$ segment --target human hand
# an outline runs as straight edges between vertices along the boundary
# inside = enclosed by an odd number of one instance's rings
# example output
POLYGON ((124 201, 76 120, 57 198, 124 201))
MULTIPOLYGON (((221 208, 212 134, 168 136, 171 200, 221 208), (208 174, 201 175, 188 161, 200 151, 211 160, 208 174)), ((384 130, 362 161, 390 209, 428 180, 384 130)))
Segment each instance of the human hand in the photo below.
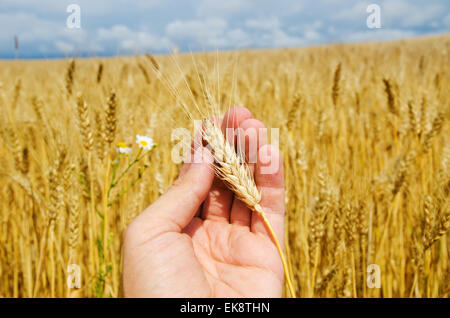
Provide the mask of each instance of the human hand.
MULTIPOLYGON (((144 211, 130 224, 126 232, 124 242, 123 287, 124 297, 282 297, 283 267, 275 245, 261 217, 235 198, 232 192, 214 174, 212 157, 209 151, 200 145, 195 150, 197 155, 202 153, 203 157, 202 163, 185 163, 178 178, 165 194, 164 194, 144 211)), ((260 203, 282 246, 283 244, 284 208, 284 184, 283 167, 279 150, 267 143, 266 137, 258 134, 249 137, 248 144, 257 141, 258 146, 255 154, 249 154, 246 148, 248 156, 257 155, 257 164, 248 164, 262 197, 260 203), (279 168, 272 174, 262 174, 260 169, 277 161, 279 168)), ((222 131, 227 128, 264 129, 264 124, 256 120, 246 108, 237 107, 228 111, 222 122, 222 131)))

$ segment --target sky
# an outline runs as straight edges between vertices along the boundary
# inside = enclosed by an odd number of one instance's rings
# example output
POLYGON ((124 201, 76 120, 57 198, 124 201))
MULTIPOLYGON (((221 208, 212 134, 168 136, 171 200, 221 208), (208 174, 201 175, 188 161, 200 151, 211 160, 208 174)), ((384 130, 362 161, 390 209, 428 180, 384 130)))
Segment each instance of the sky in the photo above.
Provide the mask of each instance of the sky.
POLYGON ((450 33, 450 0, 385 0, 381 1, 339 0, 147 0, 0 0, 0 58, 15 58, 14 35, 18 38, 18 58, 47 58, 77 56, 109 56, 141 54, 147 52, 154 54, 164 54, 176 49, 181 52, 257 48, 297 47, 330 43, 393 40, 433 34, 450 33), (368 28, 366 20, 371 13, 366 11, 369 4, 379 4, 381 28, 368 28), (78 4, 80 9, 80 28, 69 28, 66 21, 71 14, 66 8, 71 4, 78 4))

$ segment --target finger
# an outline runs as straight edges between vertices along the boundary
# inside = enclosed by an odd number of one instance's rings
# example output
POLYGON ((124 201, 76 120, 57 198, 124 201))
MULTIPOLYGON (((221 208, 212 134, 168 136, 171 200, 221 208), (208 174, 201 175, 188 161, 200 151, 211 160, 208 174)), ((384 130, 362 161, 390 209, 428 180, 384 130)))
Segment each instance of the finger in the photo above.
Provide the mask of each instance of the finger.
POLYGON ((184 233, 190 236, 191 237, 193 237, 201 227, 203 224, 203 222, 200 218, 196 217, 195 216, 185 228, 183 228, 182 233, 184 233))
POLYGON ((246 120, 241 123, 238 129, 237 138, 238 136, 237 145, 237 151, 241 151, 242 154, 245 155, 246 162, 253 175, 255 165, 257 164, 258 151, 261 147, 267 144, 267 129, 262 121, 252 118, 246 120))
MULTIPOLYGON (((192 140, 189 153, 186 154, 184 159, 184 163, 181 169, 177 178, 177 180, 180 178, 188 171, 191 164, 194 159, 194 154, 196 149, 202 146, 203 138, 202 140, 202 135, 201 131, 195 131, 194 134, 194 139, 192 140)), ((201 212, 203 207, 203 203, 197 210, 195 214, 196 217, 201 217, 201 212)))
POLYGON ((201 132, 197 131, 199 132, 195 132, 193 141, 191 142, 190 151, 189 153, 185 154, 185 156, 183 160, 184 162, 182 168, 181 168, 179 173, 178 178, 181 178, 188 170, 192 162, 195 150, 199 147, 202 146, 202 137, 201 132))
POLYGON ((236 146, 236 139, 235 130, 239 127, 241 123, 248 119, 252 117, 251 113, 247 108, 243 107, 233 107, 227 111, 223 118, 221 127, 223 133, 226 137, 227 141, 232 145, 236 146))
MULTIPOLYGON (((281 244, 283 243, 284 221, 285 206, 284 205, 284 173, 281 155, 278 149, 272 145, 265 145, 258 150, 258 160, 255 171, 255 181, 257 186, 261 193, 261 200, 260 204, 264 211, 268 220, 281 244)), ((251 230, 255 233, 270 236, 270 233, 267 229, 259 213, 253 212, 251 230)))
POLYGON ((207 220, 217 221, 225 223, 229 223, 231 206, 233 199, 233 194, 223 183, 220 179, 214 178, 213 184, 209 193, 203 205, 202 211, 201 215, 202 219, 207 220))
POLYGON ((188 161, 184 162, 182 168, 180 170, 179 174, 177 178, 178 179, 182 178, 187 172, 189 169, 191 165, 191 162, 186 162, 188 161))
MULTIPOLYGON (((267 142, 266 129, 263 123, 255 119, 251 118, 243 121, 238 129, 238 134, 237 148, 241 150, 245 156, 251 174, 253 177, 254 168, 257 161, 257 157, 258 149, 267 142)), ((251 211, 247 206, 237 199, 235 199, 231 209, 230 219, 232 224, 237 224, 250 227, 251 223, 251 211)))
POLYGON ((194 159, 186 173, 173 184, 165 194, 164 194, 142 213, 138 218, 141 223, 151 225, 156 220, 166 225, 166 230, 180 232, 191 220, 207 196, 211 187, 214 177, 212 156, 206 148, 200 147, 195 151, 194 159))
MULTIPOLYGON (((230 221, 230 212, 233 199, 233 193, 227 187, 222 180, 216 177, 211 188, 211 190, 206 199, 203 205, 202 216, 203 220, 212 220, 227 223, 230 221)), ((250 112, 246 108, 240 107, 236 107, 229 110, 225 115, 222 121, 214 119, 218 125, 222 127, 222 132, 226 135, 227 128, 233 128, 230 135, 232 139, 234 135, 233 133, 234 129, 238 127, 240 123, 251 116, 250 112)))
POLYGON ((231 209, 230 218, 230 223, 233 224, 243 226, 250 228, 251 222, 251 211, 247 206, 247 205, 238 199, 239 198, 234 197, 231 209))

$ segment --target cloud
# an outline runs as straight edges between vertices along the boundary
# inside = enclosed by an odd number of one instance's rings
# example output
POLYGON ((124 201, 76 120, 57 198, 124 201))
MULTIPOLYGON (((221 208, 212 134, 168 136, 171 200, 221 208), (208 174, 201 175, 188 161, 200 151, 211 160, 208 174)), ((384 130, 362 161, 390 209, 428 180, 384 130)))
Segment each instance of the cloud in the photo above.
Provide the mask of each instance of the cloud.
POLYGON ((102 45, 110 47, 116 46, 116 49, 118 49, 125 53, 136 53, 151 50, 161 51, 164 50, 170 50, 173 46, 170 40, 164 37, 160 37, 152 34, 146 30, 133 30, 124 25, 115 25, 110 28, 101 28, 96 31, 96 40, 102 45))
POLYGON ((382 4, 382 18, 386 21, 388 25, 393 25, 397 24, 402 27, 414 27, 428 25, 441 16, 442 12, 446 12, 440 4, 428 3, 427 5, 421 4, 416 4, 402 0, 395 1, 384 1, 382 4))
MULTIPOLYGON (((262 17, 255 19, 249 19, 245 21, 244 25, 255 32, 253 34, 256 40, 255 46, 264 47, 287 47, 303 45, 305 41, 302 37, 290 35, 283 29, 280 21, 277 17, 273 17, 267 18, 262 17)), ((312 36, 312 33, 307 35, 312 36)))
POLYGON ((299 13, 303 9, 307 8, 308 4, 307 5, 308 0, 286 0, 275 2, 272 0, 199 0, 196 12, 199 17, 228 17, 236 15, 244 15, 249 16, 262 13, 272 13, 281 17, 288 16, 299 13))
POLYGON ((69 49, 75 49, 77 46, 89 51, 92 47, 87 44, 87 34, 85 30, 79 29, 68 29, 64 23, 58 23, 43 19, 33 14, 19 12, 15 14, 0 14, 0 21, 9 27, 0 29, 0 53, 5 54, 12 51, 13 36, 17 36, 19 40, 19 47, 21 54, 26 56, 28 52, 33 52, 35 46, 38 46, 40 52, 53 53, 61 53, 66 54, 69 49))
POLYGON ((279 29, 281 26, 279 19, 276 17, 272 17, 268 18, 250 19, 246 21, 245 22, 245 26, 252 29, 265 30, 272 30, 279 29))
POLYGON ((263 35, 264 43, 266 47, 290 47, 304 45, 305 43, 304 39, 286 34, 283 30, 279 29, 275 29, 270 32, 263 35))
POLYGON ((368 15, 366 11, 367 7, 370 3, 371 2, 365 1, 361 2, 359 2, 352 6, 342 8, 333 14, 331 18, 333 20, 350 22, 365 21, 368 15))
POLYGON ((344 42, 359 42, 380 41, 395 40, 409 38, 413 37, 417 35, 414 31, 408 31, 397 29, 379 29, 375 30, 370 30, 359 32, 350 32, 340 39, 344 42))
POLYGON ((450 13, 446 15, 443 20, 443 24, 448 27, 450 27, 450 13))
POLYGON ((251 1, 247 0, 200 0, 197 9, 197 13, 199 17, 226 16, 238 12, 251 7, 251 1))
POLYGON ((48 40, 61 35, 65 26, 64 24, 57 24, 51 21, 48 21, 40 18, 35 15, 26 13, 18 12, 20 13, 10 14, 0 13, 0 20, 4 26, 8 26, 0 28, 0 40, 11 39, 13 35, 18 35, 22 43, 31 42, 37 40, 48 40))
MULTIPOLYGON (((55 46, 59 51, 67 55, 69 54, 75 50, 75 46, 72 44, 62 41, 56 41, 55 46)), ((49 49, 45 49, 43 50, 47 50, 49 49)))
MULTIPOLYGON (((142 8, 147 9, 157 7, 163 5, 164 3, 168 3, 172 1, 170 0, 137 0, 137 5, 142 8)), ((127 2, 129 3, 130 1, 128 0, 127 2)))
POLYGON ((2 0, 0 3, 0 11, 17 11, 47 14, 55 14, 65 16, 67 6, 74 3, 80 6, 82 13, 85 13, 91 16, 104 16, 108 14, 119 12, 129 8, 150 9, 166 4, 170 4, 174 0, 116 0, 112 1, 108 0, 57 0, 41 0, 37 1, 23 0, 2 0))
POLYGON ((229 45, 230 47, 241 48, 249 47, 252 43, 252 40, 250 35, 246 32, 241 29, 237 28, 239 29, 234 29, 228 32, 227 35, 227 39, 229 42, 228 46, 229 45))
POLYGON ((79 29, 68 29, 64 21, 55 22, 43 19, 35 15, 27 13, 18 13, 16 14, 0 14, 0 20, 8 26, 8 28, 0 28, 0 48, 0 54, 11 54, 13 48, 12 44, 14 35, 18 36, 21 56, 27 56, 27 52, 34 50, 35 44, 38 43, 38 51, 44 54, 59 54, 67 55, 84 53, 93 54, 103 53, 107 51, 116 53, 118 51, 125 54, 152 50, 157 51, 168 51, 173 45, 170 40, 162 36, 156 36, 144 28, 138 29, 132 29, 124 25, 115 25, 109 28, 97 28, 89 32, 83 28, 79 29), (4 44, 9 43, 9 46, 4 44))
POLYGON ((210 18, 205 20, 191 20, 183 21, 179 20, 169 23, 166 28, 166 35, 174 40, 181 39, 188 40, 192 49, 202 48, 207 49, 242 47, 242 43, 249 43, 249 37, 241 28, 229 28, 227 21, 221 18, 210 18))
MULTIPOLYGON (((249 19, 242 24, 247 30, 240 28, 231 28, 226 20, 222 18, 210 18, 205 20, 200 19, 183 21, 179 20, 171 22, 166 28, 166 35, 173 40, 181 39, 188 40, 189 44, 192 49, 229 49, 247 47, 285 47, 301 45, 305 42, 302 38, 290 35, 281 29, 281 24, 277 18, 263 19, 249 19)), ((315 37, 316 35, 309 34, 310 37, 315 37)))
POLYGON ((227 27, 227 23, 224 19, 218 18, 212 18, 204 20, 202 19, 194 20, 189 20, 185 21, 177 20, 172 22, 167 25, 166 30, 166 34, 172 37, 188 37, 207 38, 214 37, 219 34, 223 33, 227 27))

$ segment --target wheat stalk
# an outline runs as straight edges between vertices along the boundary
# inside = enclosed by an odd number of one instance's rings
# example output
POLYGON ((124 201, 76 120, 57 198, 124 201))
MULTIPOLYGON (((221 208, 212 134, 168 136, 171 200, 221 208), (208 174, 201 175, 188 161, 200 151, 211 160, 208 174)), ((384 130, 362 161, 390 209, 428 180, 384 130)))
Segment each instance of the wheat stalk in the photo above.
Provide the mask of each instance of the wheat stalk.
POLYGON ((431 232, 426 238, 424 244, 424 252, 428 249, 436 242, 442 237, 446 234, 450 227, 450 200, 446 199, 448 200, 443 204, 443 208, 439 216, 439 220, 437 225, 435 225, 434 229, 429 231, 431 231, 431 232))
POLYGON ((341 63, 339 63, 335 70, 333 78, 332 95, 331 93, 332 97, 333 105, 336 106, 337 104, 340 92, 340 88, 341 72, 341 63))
POLYGON ((387 99, 388 108, 391 113, 396 114, 397 114, 396 104, 396 100, 397 96, 395 91, 394 89, 394 85, 391 81, 391 80, 385 78, 383 81, 385 89, 385 91, 387 99))
POLYGON ((261 216, 275 243, 282 262, 288 287, 292 297, 296 297, 285 258, 279 242, 267 218, 263 209, 260 204, 261 199, 261 195, 246 165, 242 163, 240 159, 230 144, 226 140, 220 128, 215 124, 209 121, 204 121, 204 127, 203 136, 205 140, 210 146, 213 151, 213 156, 218 164, 215 167, 215 172, 228 186, 234 193, 236 197, 248 206, 252 210, 256 212, 261 216))
POLYGON ((105 126, 105 125, 101 117, 99 112, 95 112, 95 142, 97 145, 96 149, 98 158, 99 158, 101 162, 102 162, 105 156, 106 150, 105 126))
POLYGON ((96 79, 97 83, 100 83, 102 79, 103 75, 103 70, 104 68, 103 63, 99 63, 97 71, 97 75, 96 79))
POLYGON ((77 109, 79 121, 79 126, 83 141, 83 145, 87 152, 91 152, 93 147, 93 136, 91 130, 90 122, 89 117, 87 105, 85 101, 81 95, 78 95, 77 100, 77 109))
POLYGON ((150 78, 146 69, 141 63, 138 63, 137 65, 145 79, 146 83, 149 84, 150 82, 150 78))
POLYGON ((105 138, 108 145, 109 146, 113 143, 117 126, 117 115, 116 117, 117 109, 117 99, 116 94, 114 90, 112 90, 108 98, 107 103, 105 123, 105 138))
POLYGON ((67 94, 70 96, 72 95, 73 84, 74 80, 75 66, 75 61, 76 60, 72 59, 67 68, 65 82, 67 94))
POLYGON ((22 86, 22 82, 20 78, 16 82, 14 90, 14 94, 12 102, 12 108, 13 110, 16 109, 18 101, 19 100, 22 86))

